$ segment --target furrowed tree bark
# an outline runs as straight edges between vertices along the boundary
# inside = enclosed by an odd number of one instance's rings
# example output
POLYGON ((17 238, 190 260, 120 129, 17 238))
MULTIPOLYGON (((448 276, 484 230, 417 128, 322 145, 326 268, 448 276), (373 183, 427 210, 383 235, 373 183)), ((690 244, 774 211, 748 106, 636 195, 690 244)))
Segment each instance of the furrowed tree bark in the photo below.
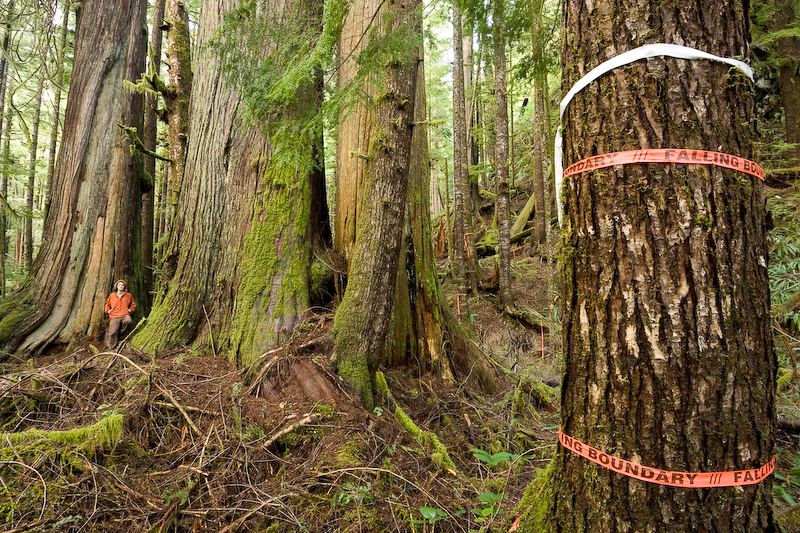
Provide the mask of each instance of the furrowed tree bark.
MULTIPOLYGON (((751 175, 714 166, 659 164, 619 165, 576 175, 565 180, 564 338, 566 367, 562 384, 561 430, 566 434, 614 456, 654 468, 684 472, 717 472, 760 468, 774 457, 776 360, 772 348, 762 182, 751 175)), ((656 57, 614 69, 581 91, 567 107, 564 117, 564 167, 590 156, 624 150, 663 148, 718 151, 753 160, 755 147, 755 120, 751 81, 740 71, 720 62, 656 57)), ((774 531, 771 477, 749 486, 705 489, 673 487, 633 479, 597 465, 560 446, 551 473, 553 497, 546 512, 551 532, 733 532, 774 531)), ((593 3, 569 0, 564 8, 563 93, 599 63, 645 43, 679 43, 727 58, 750 58, 747 3, 712 1, 701 4, 650 2, 623 5, 609 0, 593 3)))
MULTIPOLYGON (((371 376, 381 359, 394 299, 399 257, 403 241, 416 93, 418 53, 416 48, 407 42, 402 50, 393 50, 381 60, 386 69, 385 76, 376 87, 373 124, 366 159, 364 189, 358 218, 346 292, 335 316, 333 334, 336 345, 337 370, 370 411, 374 406, 371 376)), ((418 0, 396 0, 382 6, 379 20, 390 20, 391 24, 377 25, 378 39, 402 31, 414 40, 422 34, 417 15, 418 0)))
POLYGON ((510 255, 511 225, 509 199, 509 141, 508 110, 506 86, 505 27, 504 16, 505 4, 501 0, 494 3, 493 22, 494 59, 496 68, 495 77, 495 165, 496 199, 495 204, 499 249, 499 308, 503 310, 514 305, 514 297, 511 278, 510 255))
MULTIPOLYGON (((142 196, 142 247, 144 292, 148 300, 152 304, 155 219, 156 161, 154 157, 146 156, 144 160, 144 172, 151 177, 142 196)), ((152 52, 151 61, 149 67, 150 74, 160 78, 163 34, 162 27, 164 22, 165 0, 157 0, 153 7, 152 22, 150 34, 150 48, 152 52)), ((153 94, 146 94, 145 99, 145 108, 143 141, 145 148, 151 151, 155 151, 157 146, 158 115, 157 117, 158 97, 153 94)))
POLYGON ((115 279, 124 278, 136 299, 141 301, 140 204, 141 160, 131 155, 127 137, 117 124, 141 128, 142 98, 124 89, 123 80, 136 81, 144 68, 146 2, 142 0, 85 0, 78 15, 71 91, 68 98, 61 152, 56 165, 52 189, 60 193, 53 196, 44 229, 41 247, 30 274, 19 291, 0 302, 0 345, 4 351, 26 356, 39 353, 51 342, 69 342, 84 335, 97 336, 104 316, 104 303, 115 279))
POLYGON ((63 19, 61 25, 61 29, 58 50, 56 72, 53 89, 53 112, 51 120, 51 132, 48 156, 47 179, 45 191, 44 212, 45 220, 47 217, 52 195, 52 183, 55 169, 56 153, 58 142, 59 128, 61 120, 61 98, 63 90, 64 78, 64 63, 66 50, 68 30, 68 23, 72 9, 72 4, 71 0, 65 0, 62 4, 63 19))
MULTIPOLYGON (((336 182, 334 222, 334 248, 346 258, 349 264, 353 253, 364 188, 366 159, 372 133, 373 111, 365 102, 358 101, 351 104, 349 112, 340 114, 338 125, 335 176, 336 182)), ((382 3, 380 0, 365 0, 353 5, 347 12, 338 45, 337 57, 340 62, 337 69, 337 83, 340 90, 346 90, 349 85, 358 76, 359 68, 357 58, 369 45, 369 34, 376 19, 376 13, 382 3)), ((365 98, 375 98, 375 86, 369 79, 362 87, 365 98)))
MULTIPOLYGON (((274 142, 259 127, 245 124, 243 98, 233 85, 227 82, 214 52, 205 45, 220 25, 225 13, 240 4, 203 0, 198 30, 198 53, 190 104, 189 145, 170 249, 175 250, 174 273, 157 296, 152 313, 143 331, 134 338, 134 345, 150 353, 160 353, 179 346, 189 346, 204 353, 223 353, 238 366, 252 362, 257 356, 283 342, 315 299, 314 287, 322 267, 315 259, 329 240, 322 168, 319 159, 319 132, 284 135, 274 142), (273 156, 283 150, 282 157, 273 156)), ((321 3, 285 1, 272 3, 264 16, 279 20, 298 8, 321 22, 321 3)), ((300 87, 308 98, 310 114, 319 113, 322 91, 317 79, 308 79, 300 87)))

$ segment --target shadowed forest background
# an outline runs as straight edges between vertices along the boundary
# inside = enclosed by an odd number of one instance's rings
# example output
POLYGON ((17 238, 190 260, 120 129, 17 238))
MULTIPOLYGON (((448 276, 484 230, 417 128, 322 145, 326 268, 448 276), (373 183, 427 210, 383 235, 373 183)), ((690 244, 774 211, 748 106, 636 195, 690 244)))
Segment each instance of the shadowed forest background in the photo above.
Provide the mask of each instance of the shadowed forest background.
POLYGON ((113 0, 56 1, 2 0, 0 15, 0 422, 0 531, 528 532, 629 531, 800 531, 800 189, 800 30, 796 0, 627 4, 604 0, 445 2, 410 0, 113 0), (589 462, 559 445, 560 431, 631 462, 678 472, 745 471, 776 461, 774 476, 751 485, 700 489, 647 484, 589 462), (674 164, 621 165, 560 178, 561 168, 593 155, 661 148, 715 151, 757 161, 766 180, 721 167, 674 164), (610 70, 562 105, 568 90, 602 62, 654 42, 678 44, 749 64, 754 73, 717 61, 656 55, 610 70), (117 279, 124 279, 138 306, 122 343, 109 349, 103 305, 117 279))

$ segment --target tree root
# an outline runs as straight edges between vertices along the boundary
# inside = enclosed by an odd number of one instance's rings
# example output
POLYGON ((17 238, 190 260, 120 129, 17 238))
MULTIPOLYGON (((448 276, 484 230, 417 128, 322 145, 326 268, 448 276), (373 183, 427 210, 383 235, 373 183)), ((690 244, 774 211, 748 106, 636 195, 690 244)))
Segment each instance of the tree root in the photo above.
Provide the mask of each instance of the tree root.
POLYGON ((0 455, 4 456, 12 453, 19 458, 18 448, 22 447, 23 451, 34 450, 41 450, 42 446, 75 446, 75 452, 91 457, 100 449, 112 449, 121 438, 123 433, 124 419, 122 414, 114 413, 89 426, 67 430, 48 431, 37 429, 30 429, 20 432, 0 433, 0 441, 8 444, 0 449, 0 455))
POLYGON ((416 440, 426 451, 430 450, 429 454, 431 461, 443 470, 448 472, 453 475, 457 475, 458 471, 448 452, 446 447, 440 441, 435 433, 430 431, 424 431, 420 428, 414 422, 402 409, 393 398, 386 382, 384 374, 379 371, 375 373, 379 393, 385 397, 390 405, 394 403, 394 414, 395 418, 404 430, 416 440))

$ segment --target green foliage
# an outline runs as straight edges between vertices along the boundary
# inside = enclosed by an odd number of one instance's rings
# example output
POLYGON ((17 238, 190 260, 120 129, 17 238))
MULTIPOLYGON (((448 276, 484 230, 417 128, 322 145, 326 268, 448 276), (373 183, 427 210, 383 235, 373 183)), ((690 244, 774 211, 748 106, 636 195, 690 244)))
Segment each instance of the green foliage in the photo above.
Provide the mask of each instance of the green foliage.
POLYGON ((475 458, 490 467, 492 467, 509 460, 515 461, 520 458, 520 454, 513 454, 505 451, 493 454, 483 450, 473 448, 470 450, 475 458))
POLYGON ((800 221, 798 207, 800 203, 797 191, 791 194, 782 196, 776 195, 770 198, 769 206, 776 220, 776 226, 771 233, 771 242, 769 272, 773 315, 782 323, 787 324, 795 331, 800 331, 800 306, 797 301, 800 296, 800 221))
POLYGON ((501 501, 508 495, 504 493, 499 494, 489 491, 481 493, 477 499, 485 505, 482 507, 473 509, 472 511, 476 516, 475 521, 479 523, 486 522, 490 520, 502 511, 501 506, 501 501))
POLYGON ((443 519, 447 518, 447 514, 442 510, 438 508, 426 507, 424 506, 419 508, 419 511, 423 518, 423 520, 412 520, 412 524, 426 524, 431 525, 443 519))
POLYGON ((374 498, 372 494, 372 486, 370 482, 363 485, 357 486, 349 482, 343 484, 342 488, 336 492, 332 502, 333 507, 342 506, 357 506, 370 505, 374 503, 374 498))

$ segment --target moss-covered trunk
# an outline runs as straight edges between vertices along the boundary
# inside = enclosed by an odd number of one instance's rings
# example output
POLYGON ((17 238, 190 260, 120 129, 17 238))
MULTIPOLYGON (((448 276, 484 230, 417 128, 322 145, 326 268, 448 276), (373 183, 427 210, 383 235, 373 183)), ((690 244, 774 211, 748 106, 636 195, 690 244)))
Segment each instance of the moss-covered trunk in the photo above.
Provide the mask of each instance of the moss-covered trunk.
MULTIPOLYGON (((760 468, 773 458, 775 430, 775 361, 771 339, 762 182, 743 172, 693 164, 652 163, 623 165, 585 172, 565 178, 564 340, 566 367, 562 387, 561 428, 565 434, 610 455, 655 469, 687 473, 721 472, 760 468)), ((685 60, 659 56, 613 69, 576 95, 563 114, 565 166, 589 157, 625 150, 658 148, 718 151, 753 160, 755 149, 755 120, 751 81, 736 67, 705 59, 685 60)), ((771 478, 742 487, 684 488, 637 480, 600 466, 560 446, 552 469, 553 498, 547 513, 552 532, 734 532, 773 531, 771 478)), ((680 43, 726 58, 750 57, 747 3, 714 1, 690 5, 682 2, 623 4, 609 0, 594 4, 573 0, 565 4, 564 92, 599 63, 645 43, 680 43)))
POLYGON ((62 144, 52 184, 53 195, 45 224, 41 247, 31 272, 23 287, 0 303, 0 344, 5 352, 15 352, 23 355, 40 352, 51 342, 68 342, 81 335, 97 335, 104 316, 103 305, 115 279, 124 278, 137 300, 141 300, 140 215, 141 159, 131 155, 128 139, 116 124, 142 128, 142 97, 124 89, 123 80, 136 81, 144 69, 146 44, 144 24, 147 4, 145 0, 88 0, 82 3, 77 23, 71 89, 68 98, 62 144))
MULTIPOLYGON (((170 157, 169 186, 169 208, 167 216, 168 222, 173 221, 176 215, 177 205, 186 170, 189 133, 189 107, 193 81, 192 53, 190 40, 188 12, 184 2, 177 0, 169 0, 166 7, 167 38, 168 82, 164 94, 166 117, 168 125, 168 133, 170 157)), ((174 248, 168 251, 167 268, 172 268, 176 252, 174 248)))
MULTIPOLYGON (((145 329, 134 340, 134 344, 153 354, 188 344, 207 353, 225 353, 234 363, 245 364, 282 341, 311 305, 316 252, 329 239, 322 178, 318 160, 320 138, 317 130, 283 136, 274 143, 258 127, 245 124, 241 94, 226 81, 213 51, 204 46, 221 22, 224 12, 216 1, 208 0, 202 4, 198 38, 201 51, 196 65, 190 107, 189 141, 186 165, 170 247, 175 250, 174 272, 160 291, 145 329)), ((319 107, 321 86, 313 78, 302 88, 317 99, 313 105, 319 107)), ((276 3, 276 9, 289 13, 294 2, 276 3)), ((310 4, 311 16, 318 16, 321 11, 310 4)))
POLYGON ((402 0, 383 5, 380 17, 387 22, 379 25, 379 35, 372 34, 373 40, 405 34, 411 42, 394 42, 376 58, 386 71, 376 88, 374 115, 364 176, 363 198, 360 206, 346 292, 335 317, 333 334, 336 345, 337 369, 370 411, 374 405, 371 376, 381 359, 392 311, 405 219, 416 93, 418 50, 421 25, 416 12, 417 0, 402 0))
MULTIPOLYGON (((405 212, 405 223, 392 203, 391 213, 387 213, 387 185, 380 186, 381 195, 377 197, 372 193, 377 189, 363 186, 375 180, 375 175, 367 172, 374 161, 370 150, 368 160, 350 155, 365 153, 364 140, 377 139, 384 145, 389 137, 380 136, 381 129, 372 123, 370 110, 363 106, 341 123, 337 148, 339 157, 350 162, 337 161, 337 169, 350 168, 353 173, 338 177, 339 197, 359 198, 361 211, 372 210, 366 215, 362 214, 350 231, 357 231, 362 243, 336 239, 338 249, 346 254, 363 246, 368 260, 353 258, 350 264, 351 275, 342 305, 337 312, 335 324, 339 370, 358 391, 368 406, 372 404, 371 372, 379 365, 394 367, 409 365, 424 372, 432 371, 448 382, 471 375, 476 383, 492 391, 495 385, 494 376, 486 361, 471 345, 458 325, 439 285, 431 236, 428 145, 426 128, 417 126, 403 142, 409 142, 408 163, 403 163, 408 183, 407 197, 399 205, 405 212), (381 263, 376 262, 369 249, 382 249, 387 246, 389 238, 397 240, 397 256, 384 255, 381 263), (364 272, 382 274, 378 284, 374 278, 366 289, 364 272), (395 268, 396 276, 388 277, 387 268, 395 268), (393 235, 378 234, 377 225, 393 235), (388 267, 388 261, 395 261, 395 266, 388 267)), ((402 111, 408 123, 424 124, 426 115, 423 62, 410 60, 414 67, 416 81, 407 87, 413 97, 406 102, 402 111)), ((354 34, 345 26, 339 52, 349 56, 355 42, 346 37, 354 34)), ((337 224, 353 215, 353 203, 337 204, 337 224)), ((370 18, 379 4, 359 5, 351 8, 350 15, 368 13, 370 18)), ((340 83, 347 84, 358 73, 353 68, 340 76, 340 83)), ((389 115, 383 122, 400 123, 389 115)), ((416 57, 422 50, 406 50, 416 57)))
MULTIPOLYGON (((143 184, 142 205, 142 249, 143 271, 143 286, 148 305, 152 304, 154 243, 155 227, 155 191, 156 161, 154 157, 146 156, 144 160, 145 183, 143 184)), ((150 35, 151 58, 155 59, 148 64, 149 74, 158 77, 161 71, 162 43, 162 27, 164 20, 165 0, 157 0, 153 6, 152 21, 150 35)), ((153 94, 146 94, 145 99, 143 142, 147 150, 155 151, 157 146, 157 132, 158 118, 157 114, 158 98, 153 94)))
MULTIPOLYGON (((433 246, 430 201, 430 163, 426 128, 415 128, 412 137, 406 231, 404 236, 405 250, 401 252, 395 294, 391 331, 387 338, 385 356, 382 363, 390 367, 405 366, 436 374, 447 384, 461 382, 469 378, 474 385, 488 391, 494 391, 496 386, 494 372, 485 357, 468 338, 445 298, 439 282, 437 264, 433 246)), ((418 67, 414 122, 420 124, 426 121, 426 98, 424 80, 424 65, 421 60, 418 67)))

